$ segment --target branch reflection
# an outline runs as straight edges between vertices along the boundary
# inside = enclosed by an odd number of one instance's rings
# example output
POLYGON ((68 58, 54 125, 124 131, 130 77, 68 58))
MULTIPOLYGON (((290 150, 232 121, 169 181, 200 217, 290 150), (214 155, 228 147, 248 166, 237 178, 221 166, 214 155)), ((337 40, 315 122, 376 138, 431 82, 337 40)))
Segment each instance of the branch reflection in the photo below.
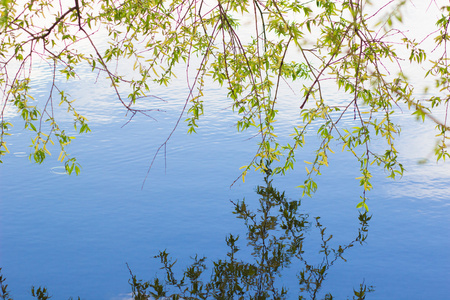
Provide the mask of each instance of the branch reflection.
MULTIPOLYGON (((327 233, 326 228, 320 221, 320 217, 311 218, 308 214, 301 211, 301 200, 289 200, 283 192, 278 191, 273 185, 272 171, 267 168, 263 185, 257 187, 256 192, 259 197, 259 204, 254 211, 245 200, 233 202, 235 215, 244 221, 246 228, 247 247, 251 250, 251 257, 239 257, 239 236, 230 235, 225 239, 229 248, 226 258, 213 261, 212 273, 208 279, 206 274, 207 262, 205 257, 195 257, 193 263, 187 267, 181 277, 177 278, 173 269, 174 263, 166 251, 161 251, 156 257, 160 259, 165 279, 155 278, 147 283, 140 280, 129 270, 132 277, 130 282, 134 299, 240 299, 292 299, 295 293, 297 299, 333 299, 332 294, 320 295, 321 288, 332 266, 340 259, 346 261, 344 254, 350 248, 358 244, 363 245, 368 235, 368 223, 372 217, 365 212, 359 214, 359 226, 357 236, 348 243, 334 246, 330 243, 334 236, 327 233), (317 231, 319 235, 319 252, 311 256, 311 249, 304 247, 305 235, 317 231), (288 269, 297 271, 298 283, 297 291, 290 285, 289 289, 282 284, 283 275, 288 269)), ((353 291, 353 299, 364 299, 368 293, 373 291, 373 287, 366 285, 363 280, 358 289, 353 291)))

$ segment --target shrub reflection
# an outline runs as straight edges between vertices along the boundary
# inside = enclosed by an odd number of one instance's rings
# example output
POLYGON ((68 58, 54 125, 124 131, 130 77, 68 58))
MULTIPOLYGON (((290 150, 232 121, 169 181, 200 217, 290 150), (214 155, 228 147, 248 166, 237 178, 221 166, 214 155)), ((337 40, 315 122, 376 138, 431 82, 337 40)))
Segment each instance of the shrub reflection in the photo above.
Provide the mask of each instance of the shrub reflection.
MULTIPOLYGON (((252 250, 251 257, 243 260, 237 256, 239 249, 237 242, 240 237, 231 234, 225 239, 229 248, 226 258, 214 261, 211 277, 206 276, 206 258, 197 256, 178 279, 173 270, 174 263, 166 251, 162 251, 155 257, 160 259, 164 273, 163 279, 157 277, 147 283, 140 280, 129 270, 132 277, 130 282, 134 299, 237 299, 292 299, 296 293, 299 299, 319 299, 319 293, 330 269, 338 259, 344 259, 344 252, 356 244, 363 244, 368 234, 368 223, 371 218, 366 212, 359 214, 360 225, 356 238, 348 243, 334 247, 329 244, 333 236, 327 234, 324 225, 320 223, 320 217, 311 218, 300 211, 301 201, 287 199, 284 192, 280 192, 272 185, 271 170, 267 168, 263 186, 257 186, 256 192, 259 196, 259 206, 254 212, 245 200, 233 202, 235 215, 244 221, 247 231, 247 246, 252 250), (317 228, 320 235, 319 263, 312 263, 306 258, 304 245, 305 235, 313 227, 317 228), (298 269, 298 290, 289 290, 281 284, 282 271, 289 267, 298 269)), ((353 299, 364 299, 368 293, 373 291, 373 287, 366 285, 363 281, 357 290, 353 290, 353 299)), ((334 299, 329 292, 321 299, 334 299)))

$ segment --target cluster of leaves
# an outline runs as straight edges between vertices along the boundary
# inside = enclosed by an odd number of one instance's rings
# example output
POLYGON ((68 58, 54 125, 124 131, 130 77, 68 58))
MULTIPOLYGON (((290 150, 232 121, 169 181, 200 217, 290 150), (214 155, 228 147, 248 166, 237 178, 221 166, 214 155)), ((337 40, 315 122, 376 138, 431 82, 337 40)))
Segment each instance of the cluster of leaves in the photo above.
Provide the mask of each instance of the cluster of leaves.
POLYGON ((8 285, 5 283, 5 279, 1 273, 1 267, 0 269, 0 289, 1 287, 0 296, 1 296, 3 300, 7 300, 12 298, 9 297, 8 285))
POLYGON ((2 92, 0 155, 8 153, 5 138, 12 124, 3 114, 8 103, 15 105, 27 128, 35 133, 30 158, 40 164, 49 153, 48 146, 56 139, 61 150, 60 161, 65 162, 67 173, 80 171, 79 163, 65 150, 74 138, 67 134, 57 121, 54 112, 53 98, 58 95, 60 106, 65 106, 72 116, 77 133, 90 132, 87 119, 76 110, 73 101, 58 85, 60 76, 70 81, 81 75, 77 68, 88 63, 96 73, 106 75, 119 100, 132 118, 137 114, 149 116, 149 110, 134 109, 136 101, 150 95, 150 82, 166 85, 175 77, 175 66, 186 66, 188 91, 185 104, 173 129, 155 153, 149 171, 159 151, 164 148, 181 121, 187 113, 188 132, 195 132, 204 109, 205 83, 208 77, 221 86, 226 87, 232 108, 240 117, 236 125, 239 131, 253 128, 260 137, 254 159, 243 168, 242 180, 250 169, 265 170, 264 161, 280 161, 273 173, 285 173, 294 167, 298 150, 303 147, 308 130, 315 130, 321 139, 314 161, 306 161, 306 178, 301 186, 304 195, 312 195, 318 187, 314 179, 327 164, 336 141, 344 145, 342 150, 351 152, 360 164, 362 195, 358 207, 368 210, 366 194, 372 187, 370 165, 375 164, 385 169, 388 176, 394 178, 404 172, 394 141, 400 130, 393 121, 394 108, 405 105, 420 119, 431 118, 436 124, 440 141, 436 148, 437 160, 449 157, 446 142, 448 138, 447 112, 443 122, 430 112, 436 106, 448 106, 450 94, 447 48, 450 6, 442 6, 442 14, 436 23, 438 30, 434 35, 436 44, 435 53, 441 51, 442 55, 432 62, 427 75, 437 79, 431 98, 418 100, 402 69, 402 62, 421 64, 427 62, 427 54, 414 39, 410 39, 394 26, 403 22, 402 9, 408 1, 395 0, 378 7, 372 7, 370 1, 356 0, 279 1, 189 0, 118 0, 28 1, 22 6, 17 1, 3 0, 0 20, 0 84, 2 92), (275 129, 279 91, 283 82, 291 86, 299 96, 299 118, 290 142, 279 143, 275 129), (32 95, 32 67, 36 58, 46 62, 54 74, 48 99, 39 107, 32 95), (347 95, 348 100, 343 106, 326 97, 322 87, 324 80, 334 80, 337 87, 347 95), (133 66, 134 74, 129 77, 116 71, 121 60, 133 66), (386 142, 384 150, 375 153, 370 144, 376 135, 386 142), (250 21, 252 32, 241 33, 242 20, 250 21), (98 47, 96 37, 105 45, 103 33, 108 35, 108 47, 103 51, 98 47), (350 128, 340 121, 347 115, 353 115, 354 122, 350 128), (408 58, 397 55, 399 44, 409 51, 408 58), (118 88, 127 85, 129 94, 125 97, 118 88), (90 49, 78 46, 81 41, 87 41, 90 49))
MULTIPOLYGON (((38 300, 47 300, 51 298, 47 290, 47 288, 43 287, 41 287, 35 288, 34 285, 31 289, 31 295, 37 299, 38 300)), ((2 268, 0 268, 0 298, 4 300, 12 300, 14 299, 10 297, 10 293, 8 290, 8 286, 5 282, 5 278, 3 276, 1 272, 2 268)), ((73 298, 68 299, 72 300, 73 298)), ((77 299, 80 300, 80 298, 77 299)))
MULTIPOLYGON (((332 235, 328 235, 324 226, 319 222, 320 218, 316 217, 313 222, 309 221, 309 215, 300 212, 301 205, 300 201, 288 200, 285 195, 272 186, 271 169, 267 168, 264 186, 258 186, 256 192, 260 197, 257 212, 251 211, 245 200, 234 203, 236 216, 244 221, 247 231, 247 245, 252 253, 249 261, 239 259, 238 236, 229 235, 225 240, 229 248, 226 259, 220 259, 213 262, 212 275, 208 278, 205 273, 207 266, 206 258, 195 257, 192 264, 186 268, 181 277, 177 278, 174 269, 175 264, 165 250, 154 257, 160 259, 164 276, 147 282, 140 280, 130 271, 132 277, 130 281, 134 299, 293 299, 293 294, 298 293, 298 299, 319 299, 322 286, 331 268, 338 259, 345 260, 343 253, 357 243, 363 244, 367 237, 369 216, 366 211, 359 216, 360 226, 357 237, 352 241, 344 245, 331 246, 332 235), (303 246, 306 235, 313 227, 317 229, 321 241, 319 252, 321 258, 312 264, 307 258, 303 246), (286 268, 297 271, 299 291, 290 291, 281 285, 277 280, 286 268)), ((354 299, 363 299, 373 288, 362 284, 358 290, 354 290, 354 299)), ((332 295, 328 292, 324 299, 332 299, 332 295)))

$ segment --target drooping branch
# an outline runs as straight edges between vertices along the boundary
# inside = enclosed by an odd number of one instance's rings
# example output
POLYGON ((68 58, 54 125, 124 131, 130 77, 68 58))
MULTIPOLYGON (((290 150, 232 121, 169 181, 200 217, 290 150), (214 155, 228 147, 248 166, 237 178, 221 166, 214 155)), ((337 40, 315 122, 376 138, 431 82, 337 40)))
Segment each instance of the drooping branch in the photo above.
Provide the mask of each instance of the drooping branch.
MULTIPOLYGON (((44 30, 44 33, 34 38, 37 39, 45 39, 52 31, 67 15, 73 11, 77 9, 77 6, 69 8, 63 15, 62 15, 56 19, 56 20, 48 29, 44 30)), ((75 1, 78 3, 78 0, 75 1)))

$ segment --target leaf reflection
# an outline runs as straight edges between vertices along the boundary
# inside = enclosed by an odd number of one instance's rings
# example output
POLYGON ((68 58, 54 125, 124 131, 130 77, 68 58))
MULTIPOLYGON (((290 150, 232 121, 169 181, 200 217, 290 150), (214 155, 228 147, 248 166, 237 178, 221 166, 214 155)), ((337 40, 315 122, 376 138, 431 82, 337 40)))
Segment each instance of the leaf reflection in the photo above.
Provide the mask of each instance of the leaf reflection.
MULTIPOLYGON (((154 277, 153 281, 145 282, 137 279, 130 269, 132 293, 134 299, 230 299, 292 299, 294 294, 298 294, 298 299, 334 299, 330 292, 322 297, 320 291, 330 269, 339 258, 345 261, 344 254, 348 249, 358 244, 363 244, 368 237, 368 223, 372 217, 365 212, 359 215, 360 226, 356 237, 348 243, 336 246, 331 245, 332 235, 328 234, 319 217, 310 218, 308 214, 301 212, 301 201, 287 199, 284 192, 278 191, 272 184, 272 171, 267 169, 263 185, 257 187, 256 192, 259 196, 259 205, 255 211, 251 209, 249 204, 245 200, 233 202, 235 215, 244 221, 247 231, 247 246, 251 251, 251 257, 240 257, 238 253, 240 249, 238 245, 239 236, 230 235, 225 239, 229 248, 226 258, 211 262, 213 266, 211 277, 206 276, 207 264, 206 258, 196 256, 193 262, 178 279, 173 270, 175 263, 166 251, 162 251, 155 257, 160 259, 165 278, 154 277), (304 246, 306 233, 319 231, 319 258, 306 252, 312 252, 304 246), (297 270, 298 284, 297 290, 283 286, 280 279, 287 268, 297 270)), ((353 291, 353 299, 364 299, 368 293, 373 291, 373 287, 366 285, 363 280, 358 289, 353 291)))

